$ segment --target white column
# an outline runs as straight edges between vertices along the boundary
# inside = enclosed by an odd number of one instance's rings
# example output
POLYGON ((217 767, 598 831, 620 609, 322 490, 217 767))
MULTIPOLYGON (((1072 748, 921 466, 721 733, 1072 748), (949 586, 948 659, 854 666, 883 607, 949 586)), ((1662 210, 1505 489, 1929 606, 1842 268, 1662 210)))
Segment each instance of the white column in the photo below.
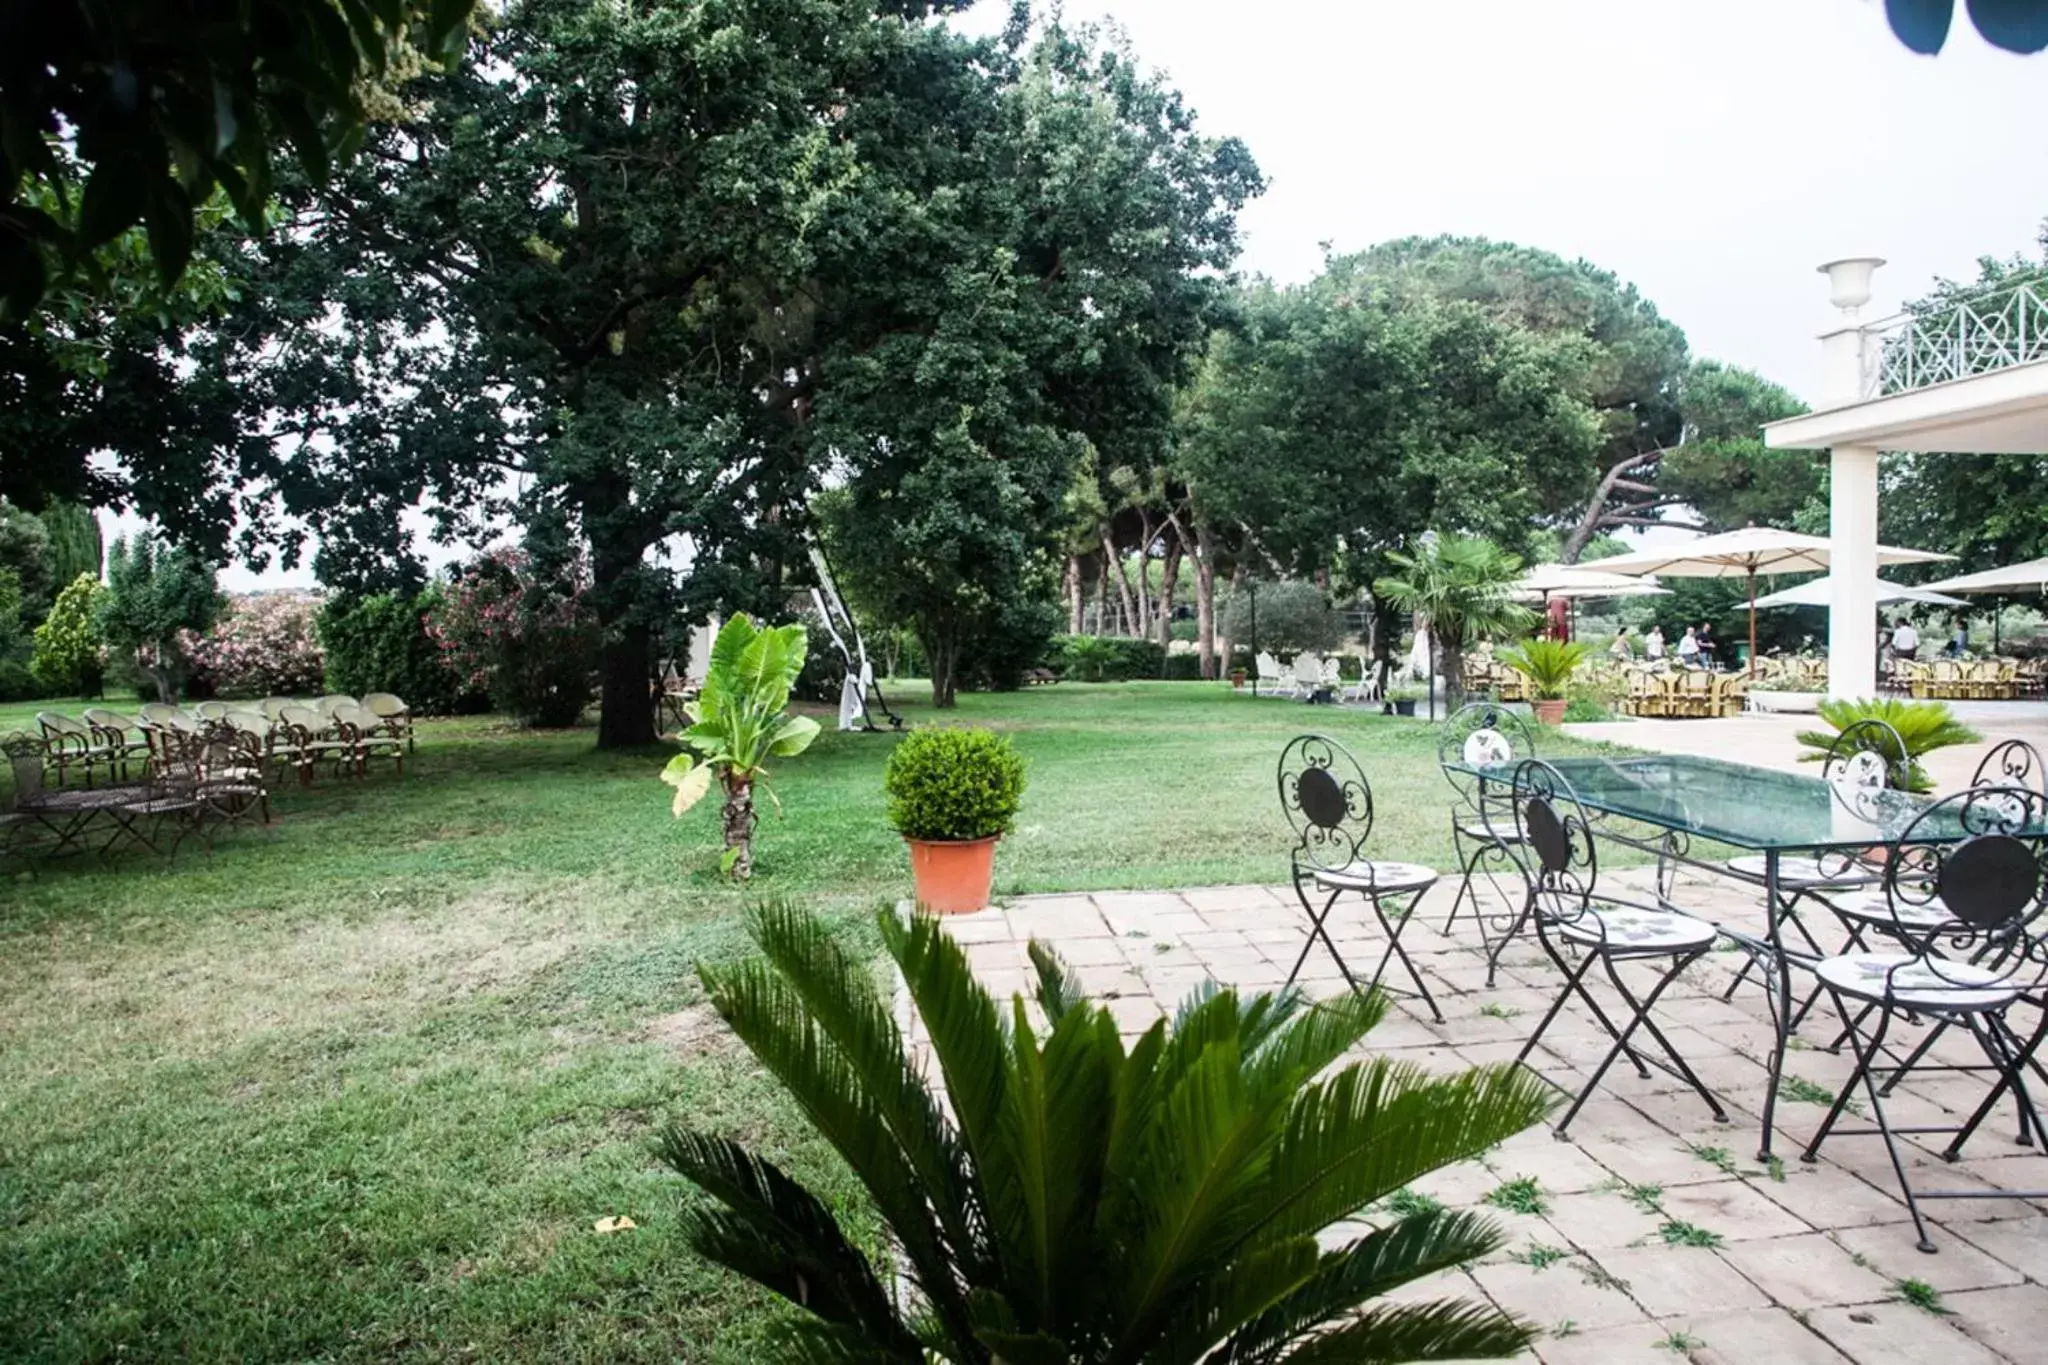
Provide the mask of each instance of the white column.
POLYGON ((1878 451, 1865 447, 1837 447, 1830 452, 1831 499, 1830 514, 1832 594, 1829 621, 1829 695, 1833 698, 1867 698, 1876 696, 1876 600, 1878 504, 1878 451))

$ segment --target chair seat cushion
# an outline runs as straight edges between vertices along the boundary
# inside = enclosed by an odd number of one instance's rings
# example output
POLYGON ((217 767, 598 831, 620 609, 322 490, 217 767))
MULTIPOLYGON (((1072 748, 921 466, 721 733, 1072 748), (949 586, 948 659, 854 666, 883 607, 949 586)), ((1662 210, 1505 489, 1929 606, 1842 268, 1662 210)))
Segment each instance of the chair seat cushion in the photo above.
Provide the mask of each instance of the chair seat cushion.
MULTIPOLYGON (((1779 861, 1779 886, 1789 888, 1864 885, 1876 880, 1880 874, 1843 855, 1821 860, 1806 856, 1782 856, 1779 861)), ((1761 880, 1766 876, 1766 855, 1757 854, 1739 856, 1728 860, 1725 866, 1738 875, 1761 880)))
POLYGON ((1717 933, 1713 925, 1680 913, 1653 909, 1595 906, 1588 908, 1582 916, 1559 925, 1560 935, 1574 942, 1624 952, 1687 952, 1710 945, 1717 933))
POLYGON ((2004 984, 1998 972, 1972 964, 1942 961, 1937 968, 1905 954, 1854 954, 1821 959, 1813 968, 1822 982, 1850 997, 1875 1001, 1884 1001, 1889 978, 1892 1000, 1908 1008, 1978 1011, 2002 1008, 2018 998, 2021 992, 2004 984))
POLYGON ((1915 930, 1936 929, 1953 921, 1953 916, 1937 903, 1919 904, 1902 901, 1894 905, 1881 895, 1859 895, 1830 901, 1840 918, 1881 927, 1896 923, 1915 930))
POLYGON ((1421 865, 1392 861, 1360 861, 1336 869, 1316 869, 1313 874, 1317 883, 1326 888, 1368 891, 1385 894, 1424 890, 1440 879, 1437 871, 1421 865))

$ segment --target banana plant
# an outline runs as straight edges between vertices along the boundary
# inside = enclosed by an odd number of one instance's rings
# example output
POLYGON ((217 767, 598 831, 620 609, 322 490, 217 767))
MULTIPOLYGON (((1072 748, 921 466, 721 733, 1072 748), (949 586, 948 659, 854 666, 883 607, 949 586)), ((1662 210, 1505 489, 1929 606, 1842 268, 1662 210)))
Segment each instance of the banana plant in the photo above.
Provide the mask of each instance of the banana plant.
POLYGON ((692 724, 675 737, 690 750, 673 756, 660 776, 673 790, 672 813, 679 818, 707 794, 714 779, 723 787, 723 871, 739 880, 750 878, 753 864, 752 840, 757 818, 754 795, 757 784, 781 808, 768 782, 767 760, 800 755, 817 736, 821 727, 811 718, 786 714, 785 708, 805 660, 808 636, 802 623, 762 629, 746 614, 736 614, 725 623, 715 640, 699 696, 684 709, 692 724))
POLYGON ((1294 992, 1246 997, 1211 984, 1126 1046, 1117 1021, 1042 944, 1031 943, 1039 1009, 993 1000, 936 918, 879 914, 881 940, 921 1021, 933 1066, 916 1057, 878 976, 813 913, 782 903, 751 911, 760 957, 699 970, 713 1005, 862 1183, 889 1236, 881 1243, 763 1157, 720 1135, 671 1126, 659 1145, 665 1161, 704 1192, 685 1217, 696 1250, 798 1305, 761 1358, 815 1365, 1322 1365, 1509 1357, 1527 1348, 1533 1328, 1482 1303, 1372 1300, 1493 1250, 1502 1233, 1480 1217, 1435 1207, 1372 1214, 1370 1227, 1339 1227, 1433 1169, 1477 1155, 1542 1118, 1552 1102, 1544 1082, 1518 1065, 1490 1065, 1447 1076, 1360 1049, 1387 1006, 1377 993, 1310 1004, 1294 992))

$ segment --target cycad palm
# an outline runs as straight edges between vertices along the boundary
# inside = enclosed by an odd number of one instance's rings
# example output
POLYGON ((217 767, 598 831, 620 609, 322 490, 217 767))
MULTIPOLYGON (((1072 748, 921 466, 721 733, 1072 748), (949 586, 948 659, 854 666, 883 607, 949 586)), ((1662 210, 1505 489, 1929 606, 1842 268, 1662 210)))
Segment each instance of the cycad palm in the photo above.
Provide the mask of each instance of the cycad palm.
POLYGON ((1125 1050, 1115 1023, 1038 944, 1031 945, 1048 1032, 1041 1038, 1021 997, 1006 1012, 977 984, 962 952, 934 921, 881 916, 882 938, 929 1033, 951 1114, 914 1068, 886 997, 813 916, 780 905, 755 912, 762 958, 703 972, 715 1006, 851 1166, 891 1230, 905 1294, 844 1235, 826 1205, 771 1166, 721 1137, 670 1130, 664 1157, 717 1200, 689 1223, 695 1247, 807 1310, 785 1328, 779 1359, 813 1362, 1157 1363, 1397 1361, 1512 1356, 1530 1340, 1529 1328, 1484 1306, 1444 1303, 1365 1309, 1372 1297, 1492 1250, 1498 1231, 1470 1214, 1419 1212, 1325 1251, 1316 1235, 1436 1167, 1476 1155, 1539 1119, 1548 1105, 1541 1083, 1520 1068, 1486 1067, 1448 1078, 1384 1059, 1352 1063, 1325 1075, 1381 1018, 1382 1000, 1348 997, 1311 1007, 1292 994, 1241 999, 1229 990, 1204 990, 1125 1050))
MULTIPOLYGON (((1957 719, 1948 705, 1937 701, 1910 701, 1894 698, 1824 700, 1817 706, 1819 716, 1832 728, 1827 731, 1803 731, 1795 737, 1804 748, 1799 756, 1802 761, 1824 761, 1840 733, 1859 721, 1875 719, 1885 722, 1904 745, 1905 753, 1885 752, 1891 784, 1914 793, 1932 791, 1933 783, 1918 760, 1929 752, 1942 748, 1981 742, 1982 734, 1957 719)), ((1887 739, 1883 748, 1892 749, 1887 739)))

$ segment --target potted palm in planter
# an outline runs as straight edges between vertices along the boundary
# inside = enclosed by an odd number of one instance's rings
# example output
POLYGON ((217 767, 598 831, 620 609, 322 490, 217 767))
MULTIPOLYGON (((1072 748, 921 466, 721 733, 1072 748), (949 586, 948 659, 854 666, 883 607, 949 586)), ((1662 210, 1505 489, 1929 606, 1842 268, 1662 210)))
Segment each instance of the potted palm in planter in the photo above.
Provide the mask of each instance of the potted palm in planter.
POLYGON ((1883 721, 1904 745, 1905 753, 1890 752, 1891 744, 1885 744, 1889 785, 1920 794, 1934 790, 1934 783, 1917 760, 1938 748, 1979 743, 1984 736, 1957 719, 1949 707, 1942 702, 1883 699, 1841 699, 1822 701, 1817 706, 1819 717, 1830 729, 1799 732, 1795 738, 1803 747, 1800 761, 1817 762, 1825 760, 1842 732, 1858 722, 1873 719, 1883 721))
POLYGON ((797 1305, 759 1352, 761 1360, 902 1362, 906 1365, 1106 1365, 1134 1362, 1409 1361, 1513 1357, 1538 1332, 1482 1302, 1387 1302, 1381 1296, 1494 1250, 1504 1234, 1484 1218, 1424 1202, 1363 1227, 1345 1222, 1434 1169, 1476 1156, 1541 1119, 1552 1102, 1545 1083, 1520 1066, 1495 1064, 1444 1076, 1358 1051, 1388 1007, 1380 993, 1309 1003, 1294 991, 1246 998, 1226 987, 1198 995, 1127 1048, 1112 1017, 1041 944, 1031 943, 1042 1026, 1019 998, 993 999, 938 920, 878 915, 879 935, 921 1024, 932 1064, 918 1060, 868 962, 814 916, 784 904, 753 912, 760 958, 699 969, 712 1005, 845 1161, 875 1210, 849 1217, 761 1155, 722 1135, 671 1126, 660 1141, 663 1160, 705 1193, 684 1215, 685 1236, 699 1252, 797 1305))
POLYGON ((1539 638, 1526 641, 1517 649, 1503 655, 1501 661, 1526 678, 1533 710, 1539 722, 1548 727, 1561 724, 1566 709, 1568 688, 1575 673, 1588 655, 1587 647, 1578 643, 1539 638))
POLYGON ((891 820, 910 848, 916 902, 938 914, 970 913, 989 903, 996 842, 1011 830, 1025 784, 1024 762, 1004 737, 983 729, 921 726, 907 734, 891 754, 883 776, 891 820))

